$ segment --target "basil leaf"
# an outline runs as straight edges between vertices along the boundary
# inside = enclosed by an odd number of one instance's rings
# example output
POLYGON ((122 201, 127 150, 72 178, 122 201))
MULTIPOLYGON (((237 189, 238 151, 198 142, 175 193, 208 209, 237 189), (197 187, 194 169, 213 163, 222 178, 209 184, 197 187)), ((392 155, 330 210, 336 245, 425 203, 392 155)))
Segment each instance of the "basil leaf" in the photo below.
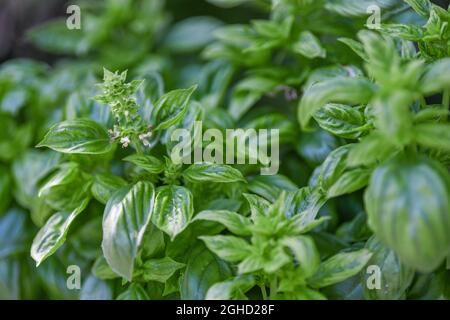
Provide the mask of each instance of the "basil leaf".
POLYGON ((293 51, 302 55, 310 59, 321 57, 319 58, 326 58, 326 51, 322 46, 318 38, 312 33, 308 31, 304 31, 300 33, 298 40, 292 45, 293 51))
POLYGON ((327 260, 321 263, 316 273, 308 279, 308 284, 315 288, 325 287, 342 281, 358 273, 367 263, 372 255, 367 249, 363 249, 351 252, 339 253, 333 256, 327 260))
POLYGON ((31 248, 31 256, 36 261, 36 265, 39 266, 44 260, 50 256, 60 247, 64 244, 68 230, 74 220, 86 207, 88 203, 88 200, 84 200, 81 205, 71 212, 59 212, 52 215, 46 223, 40 230, 34 239, 31 248))
POLYGON ((233 167, 227 165, 223 165, 206 163, 197 163, 188 167, 183 173, 183 177, 187 180, 191 182, 212 182, 225 183, 241 181, 246 181, 241 172, 233 167))
POLYGON ((60 160, 60 154, 50 151, 40 152, 36 150, 30 150, 14 161, 13 166, 13 174, 16 188, 14 193, 16 199, 20 205, 26 208, 33 208, 34 203, 39 201, 36 200, 38 194, 39 182, 54 169, 60 160))
POLYGON ((373 131, 368 135, 362 138, 360 142, 351 146, 351 150, 348 154, 346 162, 349 167, 354 167, 362 165, 370 165, 379 161, 385 160, 389 155, 395 151, 395 146, 387 139, 377 131, 373 131))
POLYGON ((0 234, 3 236, 0 240, 0 259, 5 259, 10 256, 19 254, 28 250, 28 245, 29 237, 26 232, 27 232, 27 214, 21 210, 15 209, 10 209, 4 214, 0 216, 0 234))
POLYGON ((175 24, 169 31, 163 42, 164 47, 173 52, 180 53, 184 53, 196 51, 202 48, 214 39, 212 33, 218 28, 223 25, 221 21, 211 17, 191 17, 175 24))
POLYGON ((236 277, 232 279, 217 283, 210 287, 206 295, 205 300, 228 300, 237 299, 242 300, 245 296, 244 294, 249 290, 256 284, 256 280, 254 276, 250 275, 242 275, 236 277))
POLYGON ((177 262, 172 259, 168 257, 165 257, 160 259, 153 259, 145 261, 143 265, 141 266, 142 270, 140 275, 144 281, 155 281, 164 283, 178 270, 185 267, 185 265, 181 263, 177 262))
POLYGON ((124 158, 124 160, 132 163, 148 172, 152 174, 158 174, 164 171, 164 162, 155 157, 147 155, 143 155, 135 154, 124 158))
POLYGON ((126 181, 119 177, 109 174, 98 174, 94 177, 94 181, 92 185, 91 190, 93 197, 102 204, 106 204, 114 192, 126 185, 126 181))
POLYGON ((345 194, 354 192, 364 187, 368 184, 371 173, 371 170, 365 169, 356 169, 346 172, 340 176, 336 182, 330 187, 327 193, 327 197, 330 198, 336 197, 345 194))
POLYGON ((155 192, 153 184, 146 182, 139 182, 134 185, 125 187, 116 191, 109 200, 105 208, 103 218, 103 234, 102 249, 105 257, 112 270, 131 282, 135 260, 153 211, 154 210, 155 192))
POLYGON ((404 296, 405 292, 412 282, 414 275, 414 271, 403 264, 395 253, 380 242, 377 238, 373 236, 369 239, 365 245, 366 249, 370 250, 373 254, 368 263, 369 266, 378 266, 380 273, 377 274, 373 273, 373 276, 378 275, 381 277, 377 280, 380 287, 369 287, 368 284, 371 279, 369 278, 372 274, 367 270, 361 270, 362 287, 364 288, 364 295, 365 299, 380 300, 400 299, 404 296))
POLYGON ((450 78, 449 74, 450 70, 450 58, 445 58, 437 61, 427 66, 424 74, 422 77, 420 86, 421 90, 424 94, 432 94, 448 88, 450 85, 450 78))
POLYGON ((148 294, 144 288, 139 284, 135 283, 131 283, 127 290, 121 293, 117 298, 117 300, 150 300, 150 298, 148 294))
POLYGON ((92 182, 91 177, 83 172, 76 163, 66 163, 61 165, 58 171, 49 178, 47 182, 43 185, 39 191, 39 197, 42 197, 49 206, 58 211, 71 211, 80 205, 79 203, 90 196, 89 192, 92 182))
POLYGON ((428 17, 430 13, 432 4, 429 0, 403 0, 407 3, 414 9, 414 11, 421 15, 425 17, 428 17))
POLYGON ((247 257, 251 252, 251 248, 249 244, 244 240, 240 238, 232 236, 227 236, 220 235, 216 236, 203 236, 198 238, 203 240, 208 248, 222 259, 226 261, 233 262, 237 262, 241 261, 247 257))
POLYGON ((267 211, 270 206, 270 202, 263 198, 256 195, 243 193, 243 195, 246 199, 249 204, 251 212, 251 218, 254 219, 259 216, 264 216, 266 211, 267 211))
POLYGON ((330 1, 325 4, 325 8, 330 11, 345 16, 363 16, 367 14, 367 8, 371 5, 376 5, 382 9, 386 9, 392 7, 398 3, 396 0, 338 0, 330 1))
POLYGON ((431 148, 444 151, 450 151, 450 124, 438 123, 428 123, 426 124, 420 124, 415 127, 415 139, 417 143, 425 147, 431 148))
POLYGON ((91 120, 85 119, 77 119, 58 123, 51 127, 45 137, 36 147, 48 147, 59 152, 73 154, 100 154, 109 152, 111 148, 110 138, 105 128, 99 124, 91 120))
POLYGON ((93 275, 99 279, 105 280, 114 279, 120 277, 117 273, 114 272, 108 264, 104 256, 99 256, 96 260, 91 270, 93 275))
POLYGON ((296 237, 287 237, 282 239, 282 243, 291 250, 295 257, 300 267, 302 276, 307 278, 313 275, 317 270, 319 266, 320 262, 320 256, 318 251, 312 239, 306 236, 298 236, 296 237))
POLYGON ((279 174, 277 175, 257 176, 252 179, 248 185, 248 189, 252 192, 258 195, 263 197, 271 202, 275 202, 279 195, 283 190, 288 191, 295 191, 299 188, 285 176, 279 174))
POLYGON ((186 89, 173 90, 168 93, 164 94, 158 101, 155 105, 153 117, 154 117, 155 125, 154 131, 159 130, 166 129, 170 127, 179 123, 188 109, 190 97, 196 89, 197 86, 191 86, 190 88, 186 89))
POLYGON ((327 190, 330 186, 334 184, 337 179, 341 176, 345 169, 346 165, 346 159, 349 151, 352 145, 345 145, 336 149, 329 154, 321 166, 319 173, 317 178, 319 187, 323 189, 323 190, 327 190))
POLYGON ((430 272, 437 268, 444 260, 449 251, 450 235, 447 231, 450 227, 450 202, 448 196, 450 189, 450 176, 447 169, 435 161, 409 154, 399 154, 378 167, 372 174, 369 185, 365 192, 364 199, 365 206, 368 216, 368 224, 378 238, 396 253, 405 265, 423 272, 430 272))
POLYGON ((311 87, 307 88, 298 106, 298 119, 303 129, 306 128, 311 118, 318 109, 329 103, 360 104, 366 104, 371 98, 375 91, 375 87, 369 80, 362 78, 354 78, 341 77, 329 80, 328 80, 314 84, 311 87))
POLYGON ((243 216, 237 213, 229 211, 223 210, 207 210, 199 213, 195 216, 194 220, 201 220, 214 221, 224 225, 228 230, 237 235, 243 236, 247 236, 252 235, 248 227, 251 223, 250 219, 243 216))
POLYGON ((370 124, 367 124, 363 113, 356 108, 340 104, 327 104, 319 109, 313 116, 321 128, 337 136, 350 139, 354 139, 357 138, 370 129, 370 124))
POLYGON ((152 221, 158 228, 170 236, 171 240, 172 240, 187 227, 191 220, 194 212, 193 205, 193 197, 191 192, 184 187, 178 186, 164 186, 159 188, 158 188, 155 201, 155 206, 152 221))
POLYGON ((196 300, 200 300, 204 299, 209 288, 214 284, 225 280, 232 276, 232 271, 229 265, 219 259, 202 245, 195 247, 191 252, 190 250, 188 257, 189 257, 184 275, 181 280, 180 291, 180 295, 181 299, 196 300))
POLYGON ((239 274, 249 273, 254 272, 259 270, 263 270, 267 273, 274 273, 276 272, 285 265, 292 261, 289 256, 285 251, 283 246, 280 244, 269 251, 267 255, 264 255, 254 252, 247 253, 246 258, 240 262, 238 266, 238 270, 239 274))

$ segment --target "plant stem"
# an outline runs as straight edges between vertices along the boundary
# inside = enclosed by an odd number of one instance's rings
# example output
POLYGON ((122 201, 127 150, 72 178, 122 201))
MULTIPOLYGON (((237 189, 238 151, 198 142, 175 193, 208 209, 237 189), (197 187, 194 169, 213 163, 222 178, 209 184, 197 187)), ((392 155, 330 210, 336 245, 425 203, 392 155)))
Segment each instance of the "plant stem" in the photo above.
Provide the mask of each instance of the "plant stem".
POLYGON ((144 153, 144 152, 139 140, 138 139, 134 139, 133 144, 134 147, 137 153, 138 154, 140 155, 144 153))
POLYGON ((261 292, 262 294, 263 300, 267 300, 268 296, 267 298, 267 293, 265 284, 261 284, 263 285, 260 285, 261 292))
POLYGON ((270 299, 273 300, 277 292, 277 279, 275 275, 271 280, 270 285, 270 299))

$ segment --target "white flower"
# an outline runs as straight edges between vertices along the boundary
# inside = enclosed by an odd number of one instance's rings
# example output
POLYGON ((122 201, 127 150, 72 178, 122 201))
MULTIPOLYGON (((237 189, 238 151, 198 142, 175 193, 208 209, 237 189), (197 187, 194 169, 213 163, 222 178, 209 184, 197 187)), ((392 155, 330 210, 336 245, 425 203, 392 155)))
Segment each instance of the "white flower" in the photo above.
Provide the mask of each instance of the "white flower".
POLYGON ((108 131, 111 141, 113 141, 118 138, 119 134, 115 131, 111 129, 108 130, 108 131))
POLYGON ((128 136, 125 137, 120 139, 121 144, 122 142, 122 147, 124 148, 128 147, 128 146, 130 143, 131 142, 128 136))
POLYGON ((139 138, 142 142, 145 147, 151 146, 150 145, 150 143, 148 139, 146 138, 150 138, 152 136, 152 132, 146 132, 148 133, 141 134, 140 133, 139 138))

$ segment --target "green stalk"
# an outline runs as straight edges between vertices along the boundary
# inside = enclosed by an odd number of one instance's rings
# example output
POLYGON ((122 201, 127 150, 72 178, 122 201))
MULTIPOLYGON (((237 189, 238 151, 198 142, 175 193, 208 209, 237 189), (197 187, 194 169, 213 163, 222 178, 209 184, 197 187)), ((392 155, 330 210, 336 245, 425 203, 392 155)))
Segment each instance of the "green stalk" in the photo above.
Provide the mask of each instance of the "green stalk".
POLYGON ((274 276, 271 281, 270 284, 270 298, 272 301, 277 293, 277 280, 276 276, 274 276))
POLYGON ((266 289, 265 284, 263 284, 258 287, 260 287, 263 299, 263 300, 267 300, 267 298, 268 298, 266 289))

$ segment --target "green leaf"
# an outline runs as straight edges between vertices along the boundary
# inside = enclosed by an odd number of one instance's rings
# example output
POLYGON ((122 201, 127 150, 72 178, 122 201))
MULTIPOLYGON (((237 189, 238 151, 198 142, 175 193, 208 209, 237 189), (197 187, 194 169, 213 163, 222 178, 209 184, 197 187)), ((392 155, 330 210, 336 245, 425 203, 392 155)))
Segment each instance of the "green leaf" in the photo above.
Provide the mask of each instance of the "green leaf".
POLYGON ((262 270, 264 267, 264 261, 261 256, 256 254, 253 251, 251 254, 247 254, 246 258, 239 263, 238 268, 238 272, 239 274, 243 274, 255 272, 262 270))
POLYGON ((338 38, 337 40, 345 44, 351 49, 360 57, 367 62, 368 58, 365 52, 364 53, 364 48, 362 44, 359 42, 355 40, 348 38, 338 38))
POLYGON ((308 284, 315 288, 325 287, 342 281, 358 273, 367 263, 372 255, 368 249, 362 249, 361 250, 336 254, 325 261, 321 263, 316 273, 308 279, 308 284))
POLYGON ((246 254, 246 258, 240 262, 238 266, 238 270, 239 274, 248 273, 254 272, 262 269, 267 273, 274 273, 287 264, 291 262, 291 258, 286 252, 282 244, 278 244, 273 248, 266 254, 259 254, 255 252, 251 252, 246 254))
POLYGON ((266 77, 259 75, 254 75, 246 78, 240 81, 233 89, 231 100, 229 104, 228 110, 233 119, 237 120, 241 118, 251 107, 267 93, 272 91, 279 83, 279 81, 270 77, 266 77))
POLYGON ((337 180, 329 189, 327 193, 327 197, 331 198, 354 192, 364 187, 368 184, 370 176, 372 171, 368 169, 355 169, 350 171, 343 173, 337 180))
POLYGON ((323 217, 318 220, 315 219, 320 209, 324 204, 326 200, 322 193, 318 190, 310 187, 305 187, 296 191, 292 196, 287 198, 286 207, 286 215, 292 217, 297 231, 299 233, 304 233, 310 230, 312 225, 320 224, 324 217, 323 217))
POLYGON ((240 238, 232 236, 227 236, 220 235, 216 236, 203 236, 198 238, 203 240, 208 248, 210 250, 217 255, 222 259, 226 261, 233 262, 237 262, 241 261, 247 257, 251 252, 251 248, 248 242, 240 238))
POLYGON ((368 187, 364 196, 365 207, 368 215, 368 224, 378 238, 396 253, 405 265, 422 272, 430 272, 437 268, 444 260, 450 249, 450 200, 448 196, 450 192, 450 176, 447 169, 437 162, 412 154, 399 154, 378 167, 373 173, 368 187))
POLYGON ((440 150, 446 151, 450 151, 450 124, 446 123, 428 123, 424 124, 419 124, 414 127, 415 137, 415 141, 419 144, 425 147, 440 150))
POLYGON ((232 276, 232 271, 229 265, 213 254, 202 245, 197 245, 188 254, 189 259, 188 259, 186 268, 180 284, 180 297, 184 300, 204 300, 208 289, 218 282, 224 281, 232 276))
POLYGON ((206 295, 205 300, 228 300, 237 299, 241 300, 246 292, 252 288, 256 283, 256 279, 251 275, 242 275, 234 278, 230 280, 228 280, 214 284, 208 291, 206 295))
POLYGON ((105 208, 103 219, 103 238, 102 245, 103 253, 112 270, 131 282, 135 260, 153 211, 155 199, 155 192, 153 184, 146 182, 139 182, 134 185, 125 187, 115 192, 109 200, 105 208))
POLYGON ((224 24, 220 21, 212 17, 202 16, 198 17, 191 17, 177 23, 170 29, 163 42, 163 46, 170 51, 178 53, 186 53, 196 51, 201 49, 213 40, 214 41, 213 32, 224 24))
POLYGON ((13 208, 8 210, 8 211, 0 216, 0 234, 2 235, 0 239, 0 259, 5 260, 9 257, 14 256, 29 250, 29 235, 27 231, 27 213, 21 210, 13 208))
POLYGON ((83 172, 76 163, 70 162, 71 163, 66 163, 60 166, 58 171, 51 176, 39 191, 39 197, 43 198, 47 205, 58 211, 71 211, 79 206, 80 202, 90 197, 89 191, 92 183, 92 178, 83 172))
POLYGON ((263 176, 259 175, 253 178, 248 185, 248 190, 258 195, 263 197, 271 202, 275 202, 279 195, 283 190, 288 191, 296 191, 298 188, 296 184, 295 184, 285 176, 279 174, 275 175, 265 175, 263 176))
POLYGON ((237 213, 225 210, 205 210, 207 211, 202 211, 195 216, 194 220, 204 220, 217 222, 223 225, 234 234, 242 236, 248 236, 252 234, 248 227, 251 223, 250 219, 243 216, 237 213))
POLYGON ((321 128, 337 136, 350 139, 354 139, 357 138, 370 129, 370 124, 366 124, 366 120, 363 112, 354 107, 338 104, 327 104, 318 110, 313 116, 321 128))
POLYGON ((369 270, 362 270, 361 277, 362 286, 364 289, 364 296, 366 299, 379 300, 395 300, 402 299, 404 296, 413 279, 415 273, 412 269, 405 266, 394 252, 381 243, 374 235, 366 243, 365 248, 371 251, 373 254, 367 265, 372 266, 378 266, 380 273, 374 273, 369 270), (380 277, 376 280, 381 287, 369 287, 368 284, 378 284, 373 280, 375 275, 380 277))
POLYGON ((15 185, 15 197, 20 205, 26 208, 34 208, 34 204, 37 202, 36 198, 38 195, 38 190, 40 181, 53 170, 58 163, 60 159, 61 154, 54 152, 50 150, 42 152, 37 150, 30 150, 14 161, 12 168, 15 185))
POLYGON ((171 91, 163 95, 158 101, 155 105, 154 113, 153 115, 155 123, 156 121, 154 131, 159 130, 166 129, 179 123, 188 109, 190 97, 196 89, 198 87, 195 85, 187 89, 180 89, 171 91))
POLYGON ((39 266, 44 260, 50 256, 60 247, 64 244, 68 230, 74 220, 86 207, 88 203, 88 200, 84 200, 79 207, 70 212, 59 212, 54 214, 39 231, 33 241, 31 248, 31 256, 36 261, 36 265, 39 266))
POLYGON ((110 138, 105 128, 94 121, 87 119, 77 119, 58 123, 51 127, 45 137, 36 147, 48 147, 59 152, 73 154, 101 154, 109 152, 111 148, 110 138))
POLYGON ((153 156, 147 155, 134 154, 132 155, 127 157, 122 160, 124 160, 130 162, 143 169, 152 174, 158 174, 164 171, 164 162, 153 156))
POLYGON ((321 166, 317 179, 319 187, 325 191, 329 189, 337 180, 341 176, 344 171, 346 167, 346 159, 350 149, 352 145, 345 145, 332 151, 327 157, 321 166))
POLYGON ((430 13, 432 4, 429 0, 403 0, 407 3, 419 14, 425 17, 428 17, 430 13))
POLYGON ((207 163, 196 163, 188 167, 183 173, 183 177, 187 180, 191 182, 207 182, 226 183, 242 181, 246 181, 241 172, 233 167, 226 165, 215 164, 207 163))
POLYGON ((117 273, 114 272, 108 264, 106 260, 103 256, 101 256, 96 259, 92 268, 92 274, 99 279, 105 280, 114 279, 120 277, 117 273))
POLYGON ((298 119, 302 127, 306 128, 310 119, 318 109, 324 106, 328 103, 359 104, 366 104, 371 98, 375 91, 375 87, 369 80, 362 78, 356 78, 338 77, 338 78, 327 80, 313 84, 311 87, 307 88, 298 106, 298 119))
POLYGON ((381 9, 386 9, 392 7, 399 2, 395 0, 334 0, 332 1, 327 1, 325 5, 326 9, 340 15, 352 17, 355 16, 363 16, 368 15, 367 10, 371 5, 377 5, 381 9))
POLYGON ((155 281, 164 283, 178 270, 185 267, 185 264, 181 263, 175 261, 169 257, 165 257, 160 259, 153 259, 145 261, 143 265, 140 268, 140 275, 144 281, 155 281))
POLYGON ((150 298, 148 294, 144 288, 139 284, 135 283, 131 283, 127 290, 121 293, 117 298, 117 300, 150 300, 150 298))
POLYGON ((164 186, 157 189, 154 212, 152 218, 152 222, 161 230, 170 236, 171 240, 173 241, 175 237, 185 229, 191 221, 194 212, 193 205, 193 197, 191 191, 185 187, 172 185, 174 186, 164 186))
POLYGON ((420 123, 432 121, 437 121, 445 119, 450 115, 450 110, 440 105, 436 105, 438 106, 429 106, 417 112, 414 116, 414 123, 420 123))
POLYGON ((310 59, 321 57, 319 58, 326 58, 326 51, 322 46, 318 38, 312 33, 308 31, 304 31, 300 33, 298 40, 292 45, 293 51, 302 55, 310 59))
POLYGON ((60 54, 76 54, 83 53, 87 48, 87 43, 83 39, 83 32, 80 30, 71 30, 67 28, 66 19, 63 18, 59 19, 55 19, 40 25, 27 33, 26 38, 39 48, 49 52, 60 54))
POLYGON ((373 131, 368 135, 366 137, 362 138, 360 142, 352 145, 350 152, 348 154, 346 162, 349 167, 354 167, 362 165, 369 165, 374 163, 385 159, 391 154, 395 151, 395 146, 391 144, 389 140, 387 139, 377 131, 373 131))
POLYGON ((423 94, 431 95, 429 94, 437 93, 450 87, 450 58, 445 58, 437 61, 427 66, 425 71, 420 81, 420 89, 423 94))
POLYGON ((292 251, 300 268, 302 276, 307 278, 313 275, 317 270, 319 266, 320 262, 320 256, 318 251, 315 245, 313 240, 309 237, 305 236, 299 236, 295 237, 288 237, 282 239, 282 243, 292 251))
POLYGON ((91 191, 94 198, 102 204, 106 204, 114 192, 123 187, 128 183, 120 177, 110 174, 98 174, 94 176, 94 181, 91 187, 91 191))
POLYGON ((140 260, 144 261, 148 259, 158 257, 164 252, 166 245, 164 237, 164 233, 161 231, 152 223, 147 228, 146 232, 145 232, 143 241, 141 245, 140 254, 140 260))
POLYGON ((424 37, 423 33, 422 28, 414 25, 397 24, 391 23, 389 24, 381 24, 379 29, 381 33, 386 34, 392 37, 399 37, 399 38, 411 41, 419 41, 424 37))

